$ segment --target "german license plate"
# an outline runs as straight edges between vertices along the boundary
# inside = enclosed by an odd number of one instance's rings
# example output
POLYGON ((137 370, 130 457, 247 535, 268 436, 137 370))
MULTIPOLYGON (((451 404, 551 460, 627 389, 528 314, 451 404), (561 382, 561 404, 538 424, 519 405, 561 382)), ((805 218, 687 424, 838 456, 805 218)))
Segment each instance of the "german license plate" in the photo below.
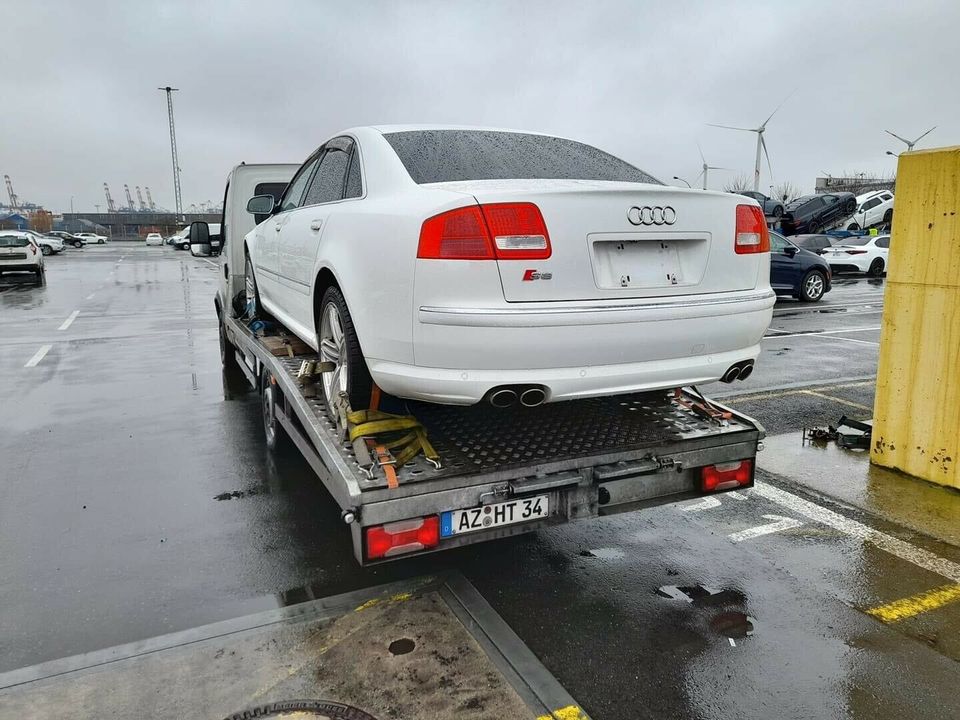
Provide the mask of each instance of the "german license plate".
POLYGON ((543 495, 527 498, 523 498, 467 509, 447 511, 441 514, 441 536, 446 537, 545 518, 549 516, 548 495, 543 495))

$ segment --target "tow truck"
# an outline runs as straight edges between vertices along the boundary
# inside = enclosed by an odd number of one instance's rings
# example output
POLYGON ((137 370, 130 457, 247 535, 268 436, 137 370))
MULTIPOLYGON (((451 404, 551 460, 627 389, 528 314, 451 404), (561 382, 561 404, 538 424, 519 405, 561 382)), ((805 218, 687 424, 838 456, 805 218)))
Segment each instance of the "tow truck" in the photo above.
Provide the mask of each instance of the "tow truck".
POLYGON ((758 422, 708 398, 693 387, 668 392, 614 396, 547 404, 532 408, 454 407, 384 398, 378 410, 363 419, 404 418, 398 426, 422 440, 423 453, 399 462, 376 438, 363 436, 363 429, 377 424, 358 420, 356 411, 346 406, 329 408, 314 385, 312 369, 320 365, 316 353, 275 321, 251 317, 244 301, 244 235, 263 219, 245 212, 249 198, 268 193, 279 197, 297 165, 238 165, 228 177, 219 242, 212 244, 206 223, 191 224, 191 254, 220 256, 220 286, 215 300, 224 372, 259 392, 267 448, 275 450, 287 442, 302 454, 341 509, 341 517, 351 533, 355 558, 363 566, 520 534, 579 519, 648 508, 709 494, 753 486, 756 456, 766 432, 758 422))

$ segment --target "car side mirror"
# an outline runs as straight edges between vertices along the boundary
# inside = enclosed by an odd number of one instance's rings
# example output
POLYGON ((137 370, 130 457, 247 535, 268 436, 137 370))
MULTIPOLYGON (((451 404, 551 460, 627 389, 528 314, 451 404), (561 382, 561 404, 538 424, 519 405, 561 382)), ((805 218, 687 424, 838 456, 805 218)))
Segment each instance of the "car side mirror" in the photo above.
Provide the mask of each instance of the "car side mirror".
POLYGON ((212 254, 210 241, 209 228, 208 223, 201 221, 195 221, 191 223, 189 234, 191 254, 195 256, 209 256, 212 254))
POLYGON ((796 256, 798 249, 793 246, 788 246, 784 249, 784 253, 791 258, 796 256))
POLYGON ((248 200, 246 208, 249 213, 256 215, 271 215, 276 204, 273 195, 259 195, 253 197, 248 200))

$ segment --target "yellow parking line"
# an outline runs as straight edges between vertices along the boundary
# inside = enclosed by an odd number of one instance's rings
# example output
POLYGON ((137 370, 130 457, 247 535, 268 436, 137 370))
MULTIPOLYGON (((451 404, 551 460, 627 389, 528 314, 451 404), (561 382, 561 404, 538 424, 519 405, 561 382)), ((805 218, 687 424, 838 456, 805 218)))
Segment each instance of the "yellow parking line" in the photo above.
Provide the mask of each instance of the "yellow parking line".
POLYGON ((825 399, 852 407, 873 413, 873 408, 865 405, 840 398, 822 393, 812 390, 804 390, 802 394, 807 394, 825 399))
POLYGON ((582 709, 575 705, 572 705, 561 708, 555 709, 548 715, 541 715, 536 720, 589 720, 589 718, 582 709))
POLYGON ((886 623, 895 622, 915 616, 921 613, 933 610, 960 599, 960 584, 951 584, 867 610, 866 613, 886 623))
POLYGON ((829 391, 837 389, 868 386, 876 383, 871 379, 870 381, 863 381, 825 386, 821 386, 811 389, 795 389, 779 391, 774 391, 766 393, 762 392, 750 395, 734 395, 719 399, 725 403, 731 403, 737 401, 749 401, 775 399, 791 395, 801 394, 806 392, 829 391))

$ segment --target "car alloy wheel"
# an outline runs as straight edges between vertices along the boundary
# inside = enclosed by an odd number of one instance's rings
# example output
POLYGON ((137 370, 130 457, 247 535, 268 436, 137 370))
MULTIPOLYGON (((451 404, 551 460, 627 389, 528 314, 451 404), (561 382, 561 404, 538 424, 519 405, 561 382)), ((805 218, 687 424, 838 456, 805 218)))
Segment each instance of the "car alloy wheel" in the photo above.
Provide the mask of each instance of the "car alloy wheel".
POLYGON ((884 261, 880 258, 875 258, 872 262, 870 266, 867 274, 873 277, 878 277, 882 275, 884 270, 884 261))
POLYGON ((325 399, 329 407, 333 407, 333 401, 342 392, 347 392, 349 384, 349 371, 346 359, 345 340, 342 320, 338 309, 335 304, 331 302, 324 307, 321 319, 319 344, 320 356, 321 361, 335 363, 335 371, 323 373, 322 380, 325 399))
POLYGON ((815 302, 820 300, 824 293, 826 284, 824 276, 819 271, 812 271, 804 278, 801 293, 801 299, 807 302, 815 302))

